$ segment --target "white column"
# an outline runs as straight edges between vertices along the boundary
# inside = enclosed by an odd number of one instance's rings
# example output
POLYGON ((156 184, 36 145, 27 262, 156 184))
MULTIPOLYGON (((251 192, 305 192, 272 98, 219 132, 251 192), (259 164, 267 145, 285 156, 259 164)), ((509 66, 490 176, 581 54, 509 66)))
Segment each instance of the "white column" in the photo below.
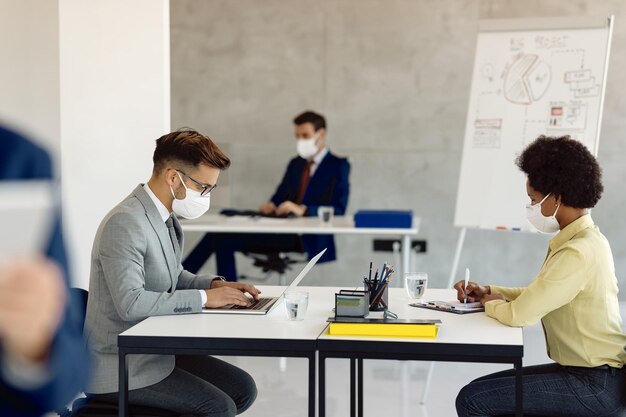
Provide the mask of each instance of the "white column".
POLYGON ((53 157, 58 157, 60 134, 59 105, 58 0, 0 0, 0 50, 2 54, 0 69, 0 124, 19 131, 43 145, 50 151, 53 157))
POLYGON ((65 224, 70 250, 75 286, 88 287, 91 248, 98 225, 109 210, 131 192, 138 183, 148 181, 152 167, 151 160, 155 139, 170 130, 169 9, 168 0, 59 0, 60 99, 61 165, 65 224))

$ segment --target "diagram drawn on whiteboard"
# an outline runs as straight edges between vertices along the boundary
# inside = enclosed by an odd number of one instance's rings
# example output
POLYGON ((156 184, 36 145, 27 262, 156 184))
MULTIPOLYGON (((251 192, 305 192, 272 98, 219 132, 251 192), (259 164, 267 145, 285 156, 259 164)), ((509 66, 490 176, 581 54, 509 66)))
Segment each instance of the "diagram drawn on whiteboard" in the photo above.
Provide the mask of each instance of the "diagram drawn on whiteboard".
POLYGON ((550 84, 551 71, 549 66, 545 62, 541 61, 537 55, 533 54, 519 54, 505 70, 504 83, 503 89, 505 99, 512 103, 527 105, 539 100, 547 91, 550 84))
POLYGON ((491 53, 486 54, 478 64, 478 78, 475 82, 477 100, 474 104, 473 133, 472 147, 476 149, 501 149, 503 136, 517 135, 517 143, 524 145, 539 134, 568 134, 578 138, 587 131, 590 105, 590 100, 598 100, 601 93, 600 76, 597 68, 587 67, 590 62, 589 50, 573 46, 575 39, 570 35, 516 34, 509 38, 507 43, 499 47, 503 53, 498 57, 491 53))

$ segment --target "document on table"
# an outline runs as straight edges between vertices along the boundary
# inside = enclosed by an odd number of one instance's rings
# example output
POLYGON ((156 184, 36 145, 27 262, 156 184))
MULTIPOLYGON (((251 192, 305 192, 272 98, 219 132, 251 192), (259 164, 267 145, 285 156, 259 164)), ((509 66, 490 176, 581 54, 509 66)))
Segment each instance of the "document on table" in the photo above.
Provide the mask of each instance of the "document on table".
POLYGON ((409 305, 411 306, 421 308, 425 308, 434 310, 438 310, 458 314, 463 314, 479 312, 485 311, 483 307, 480 302, 472 302, 464 303, 457 301, 418 301, 409 305))

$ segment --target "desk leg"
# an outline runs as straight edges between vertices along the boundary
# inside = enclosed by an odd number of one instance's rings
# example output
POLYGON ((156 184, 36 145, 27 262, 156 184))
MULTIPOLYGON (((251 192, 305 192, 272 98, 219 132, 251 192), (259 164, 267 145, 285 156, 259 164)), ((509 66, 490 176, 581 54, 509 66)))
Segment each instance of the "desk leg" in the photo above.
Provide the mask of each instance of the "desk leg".
POLYGON ((516 389, 515 393, 516 409, 516 417, 523 417, 523 382, 522 359, 518 359, 514 364, 516 372, 516 389))
POLYGON ((411 244, 411 236, 405 234, 402 238, 402 269, 400 277, 403 277, 405 273, 409 272, 411 268, 410 264, 411 244))
POLYGON ((313 352, 309 357, 309 371, 308 369, 309 377, 308 385, 309 391, 309 397, 308 401, 309 409, 309 417, 315 417, 315 409, 316 379, 316 352, 313 352))
POLYGON ((357 382, 358 404, 357 408, 358 412, 358 417, 363 417, 363 359, 359 357, 357 367, 357 382))
POLYGON ((118 353, 119 361, 119 388, 118 411, 118 417, 125 417, 129 415, 128 410, 128 376, 127 363, 126 352, 120 348, 118 353))
POLYGON ((319 398, 319 417, 325 417, 325 360, 326 358, 320 350, 319 355, 319 362, 318 366, 319 370, 318 378, 319 378, 318 382, 319 386, 318 392, 319 398))
POLYGON ((350 417, 356 417, 356 411, 355 409, 356 405, 356 391, 355 376, 356 358, 350 358, 350 417))

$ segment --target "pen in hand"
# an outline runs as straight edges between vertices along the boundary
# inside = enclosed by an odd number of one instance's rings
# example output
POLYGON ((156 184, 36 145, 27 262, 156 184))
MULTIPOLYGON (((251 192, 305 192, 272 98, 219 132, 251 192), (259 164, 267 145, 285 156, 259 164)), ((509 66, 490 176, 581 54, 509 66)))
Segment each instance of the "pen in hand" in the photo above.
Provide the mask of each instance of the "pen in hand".
POLYGON ((465 273, 464 292, 464 304, 468 303, 467 302, 467 287, 469 282, 470 276, 470 272, 469 268, 466 268, 465 273))

